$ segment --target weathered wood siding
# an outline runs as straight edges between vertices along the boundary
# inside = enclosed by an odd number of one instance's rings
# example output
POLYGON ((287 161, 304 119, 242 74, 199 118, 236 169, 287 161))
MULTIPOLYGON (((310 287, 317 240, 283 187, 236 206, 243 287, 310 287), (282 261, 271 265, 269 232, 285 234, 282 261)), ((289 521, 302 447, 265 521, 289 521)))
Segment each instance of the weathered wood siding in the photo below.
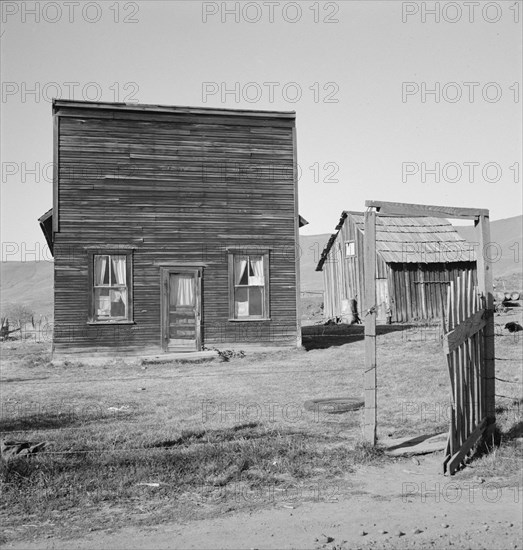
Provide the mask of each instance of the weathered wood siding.
MULTIPOLYGON (((402 322, 442 318, 442 308, 446 303, 448 283, 455 280, 464 271, 472 271, 476 282, 476 262, 423 263, 387 263, 377 254, 376 278, 388 284, 377 284, 378 321, 386 321, 386 306, 381 303, 386 295, 385 288, 388 288, 388 298, 392 313, 392 322, 402 322)), ((346 317, 342 302, 356 296, 360 319, 367 308, 364 298, 364 236, 349 216, 340 229, 323 266, 325 297, 324 310, 326 318, 346 317), (345 257, 345 245, 346 241, 354 241, 356 254, 352 257, 345 257)))
POLYGON ((160 264, 203 266, 202 295, 202 342, 207 347, 244 344, 295 345, 299 339, 299 323, 297 319, 296 243, 298 211, 296 195, 294 117, 211 113, 156 112, 120 109, 100 109, 75 105, 55 104, 58 169, 53 223, 58 231, 54 236, 55 274, 55 321, 54 350, 68 352, 100 349, 127 352, 159 351, 161 347, 160 312, 160 264), (108 245, 133 247, 133 293, 134 325, 92 325, 87 324, 90 287, 86 249, 108 245), (228 321, 229 309, 227 249, 254 248, 270 250, 270 321, 228 321))
MULTIPOLYGON (((348 301, 353 298, 357 300, 360 316, 365 307, 364 300, 364 262, 363 257, 364 237, 362 233, 358 231, 354 222, 349 217, 342 226, 338 233, 335 241, 323 266, 324 278, 325 299, 324 308, 325 314, 328 318, 339 317, 347 317, 347 313, 343 307, 342 300, 348 301), (349 256, 345 254, 345 242, 355 241, 355 256, 349 256)), ((377 256, 377 278, 386 278, 387 266, 381 258, 377 256)))
POLYGON ((451 281, 456 281, 457 277, 465 273, 471 272, 475 285, 477 279, 476 262, 454 262, 452 263, 429 263, 425 264, 405 263, 392 263, 388 265, 389 295, 392 312, 392 321, 397 322, 402 322, 420 320, 439 319, 445 311, 448 288, 451 281))
POLYGON ((330 250, 329 255, 323 267, 324 289, 324 314, 326 318, 331 318, 341 316, 341 301, 344 296, 343 274, 339 249, 339 243, 334 243, 330 250))

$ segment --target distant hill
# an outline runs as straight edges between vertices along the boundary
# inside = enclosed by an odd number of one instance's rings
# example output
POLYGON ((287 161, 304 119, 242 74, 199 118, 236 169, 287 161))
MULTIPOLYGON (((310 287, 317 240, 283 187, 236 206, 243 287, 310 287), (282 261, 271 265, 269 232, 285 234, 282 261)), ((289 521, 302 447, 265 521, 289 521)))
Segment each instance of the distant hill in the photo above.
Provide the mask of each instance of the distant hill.
POLYGON ((36 314, 49 315, 53 315, 53 262, 42 261, 34 262, 13 262, 0 262, 0 307, 2 310, 7 303, 17 303, 29 306, 34 310, 36 314))
MULTIPOLYGON (((512 281, 519 281, 520 285, 523 278, 522 270, 523 264, 522 236, 523 232, 523 216, 517 216, 515 217, 494 221, 490 224, 491 232, 491 242, 496 245, 491 248, 491 254, 494 259, 501 250, 501 254, 498 260, 494 262, 493 268, 494 278, 499 280, 512 281)), ((474 228, 469 226, 456 226, 458 233, 465 239, 470 242, 477 242, 474 228)), ((522 290, 518 288, 514 290, 522 290)))
MULTIPOLYGON (((6 303, 13 302, 31 306, 36 313, 48 315, 53 313, 53 262, 0 262, 0 304, 2 308, 6 303)), ((500 259, 494 263, 493 267, 495 283, 498 290, 523 290, 523 252, 522 247, 523 215, 491 222, 491 241, 498 244, 501 251, 500 259)), ((300 236, 301 257, 300 262, 301 292, 314 293, 323 291, 323 274, 315 271, 321 253, 331 234, 300 236)), ((475 242, 474 227, 456 226, 457 231, 468 241, 475 242)), ((310 293, 311 298, 315 295, 310 293)))
POLYGON ((300 248, 301 252, 300 261, 300 285, 302 291, 315 292, 319 292, 323 291, 323 276, 322 272, 316 272, 315 269, 320 257, 321 253, 329 239, 330 234, 323 234, 319 235, 300 236, 300 248))

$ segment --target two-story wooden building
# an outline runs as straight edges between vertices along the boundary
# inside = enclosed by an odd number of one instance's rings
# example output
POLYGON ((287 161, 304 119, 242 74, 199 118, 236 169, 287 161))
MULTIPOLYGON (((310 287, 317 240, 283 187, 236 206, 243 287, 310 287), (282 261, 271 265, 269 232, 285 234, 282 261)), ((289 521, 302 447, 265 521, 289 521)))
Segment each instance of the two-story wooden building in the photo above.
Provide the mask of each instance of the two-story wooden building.
POLYGON ((252 346, 300 346, 298 229, 301 221, 298 212, 295 113, 86 102, 57 100, 53 102, 54 130, 54 175, 53 208, 39 220, 54 257, 54 350, 58 355, 71 353, 115 355, 138 355, 217 348, 248 348, 252 346))

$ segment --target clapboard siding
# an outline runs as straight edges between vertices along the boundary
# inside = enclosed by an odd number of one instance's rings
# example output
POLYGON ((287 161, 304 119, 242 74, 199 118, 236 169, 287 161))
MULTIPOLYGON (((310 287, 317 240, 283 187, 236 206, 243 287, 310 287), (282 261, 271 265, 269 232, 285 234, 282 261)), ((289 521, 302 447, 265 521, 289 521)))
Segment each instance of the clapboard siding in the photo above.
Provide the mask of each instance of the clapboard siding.
MULTIPOLYGON (((387 282, 382 285, 376 285, 382 294, 381 303, 378 294, 378 320, 385 321, 387 304, 390 308, 392 322, 399 322, 438 319, 445 315, 447 291, 450 282, 457 280, 458 276, 471 271, 475 282, 476 276, 476 261, 420 262, 386 262, 379 252, 376 257, 376 278, 387 282), (382 303, 388 294, 388 304, 382 303)), ((341 317, 348 321, 350 317, 343 302, 353 298, 357 299, 360 316, 363 320, 364 312, 374 304, 366 305, 364 299, 364 237, 362 223, 354 222, 361 219, 362 214, 346 212, 337 227, 338 232, 332 236, 319 264, 324 273, 325 315, 329 318, 341 317), (355 241, 355 256, 346 258, 344 246, 347 241, 355 241)), ((425 232, 419 234, 419 243, 427 243, 439 242, 433 235, 427 239, 428 230, 431 226, 429 221, 423 228, 425 232)), ((395 240, 394 227, 400 233, 403 228, 399 219, 391 220, 392 227, 387 234, 391 240, 395 240)), ((446 226, 446 232, 437 237, 450 239, 454 237, 446 226)), ((466 248, 465 244, 455 240, 461 247, 466 248)), ((410 224, 413 220, 407 220, 406 224, 410 224)))
MULTIPOLYGON (((363 234, 357 230, 356 226, 351 219, 347 219, 341 227, 329 252, 329 256, 323 265, 325 275, 324 294, 325 298, 324 311, 328 318, 341 317, 348 319, 348 310, 342 310, 342 300, 348 301, 356 298, 359 314, 365 309, 364 297, 364 263, 363 259, 364 241, 363 234), (353 240, 355 244, 355 255, 347 257, 345 253, 345 244, 353 240)), ((387 278, 387 265, 381 258, 377 256, 377 278, 387 278)), ((379 316, 380 321, 385 317, 379 316)))
POLYGON ((439 319, 446 314, 445 310, 447 299, 447 293, 450 282, 454 282, 465 272, 468 278, 468 272, 472 272, 472 277, 475 285, 477 280, 476 262, 455 262, 453 263, 412 264, 392 263, 388 265, 389 273, 388 279, 389 283, 389 295, 393 321, 402 322, 427 319, 439 319))
POLYGON ((196 113, 100 108, 92 104, 80 105, 55 104, 55 115, 58 119, 58 177, 54 242, 55 260, 55 324, 54 347, 56 351, 110 350, 127 353, 161 349, 160 310, 160 265, 190 264, 202 267, 202 340, 205 347, 235 344, 295 345, 299 339, 297 312, 296 204, 294 117, 290 115, 217 112, 196 113), (101 246, 132 246, 134 325, 89 325, 88 250, 101 246), (270 250, 270 321, 229 321, 229 294, 227 250, 254 249, 270 250))

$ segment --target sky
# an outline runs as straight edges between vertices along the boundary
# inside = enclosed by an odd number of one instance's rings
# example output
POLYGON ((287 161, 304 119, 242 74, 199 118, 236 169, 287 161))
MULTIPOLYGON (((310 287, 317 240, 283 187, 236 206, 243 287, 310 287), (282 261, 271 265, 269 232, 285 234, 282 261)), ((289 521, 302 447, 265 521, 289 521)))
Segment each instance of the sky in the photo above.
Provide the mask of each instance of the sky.
POLYGON ((0 73, 2 82, 1 113, 1 225, 2 259, 21 259, 10 253, 16 248, 37 249, 45 244, 36 219, 52 206, 52 98, 271 110, 296 111, 298 146, 300 212, 309 222, 301 234, 332 233, 342 210, 362 210, 366 199, 426 204, 488 208, 493 220, 519 215, 522 208, 522 2, 404 2, 400 1, 206 2, 193 1, 1 2, 0 73))

